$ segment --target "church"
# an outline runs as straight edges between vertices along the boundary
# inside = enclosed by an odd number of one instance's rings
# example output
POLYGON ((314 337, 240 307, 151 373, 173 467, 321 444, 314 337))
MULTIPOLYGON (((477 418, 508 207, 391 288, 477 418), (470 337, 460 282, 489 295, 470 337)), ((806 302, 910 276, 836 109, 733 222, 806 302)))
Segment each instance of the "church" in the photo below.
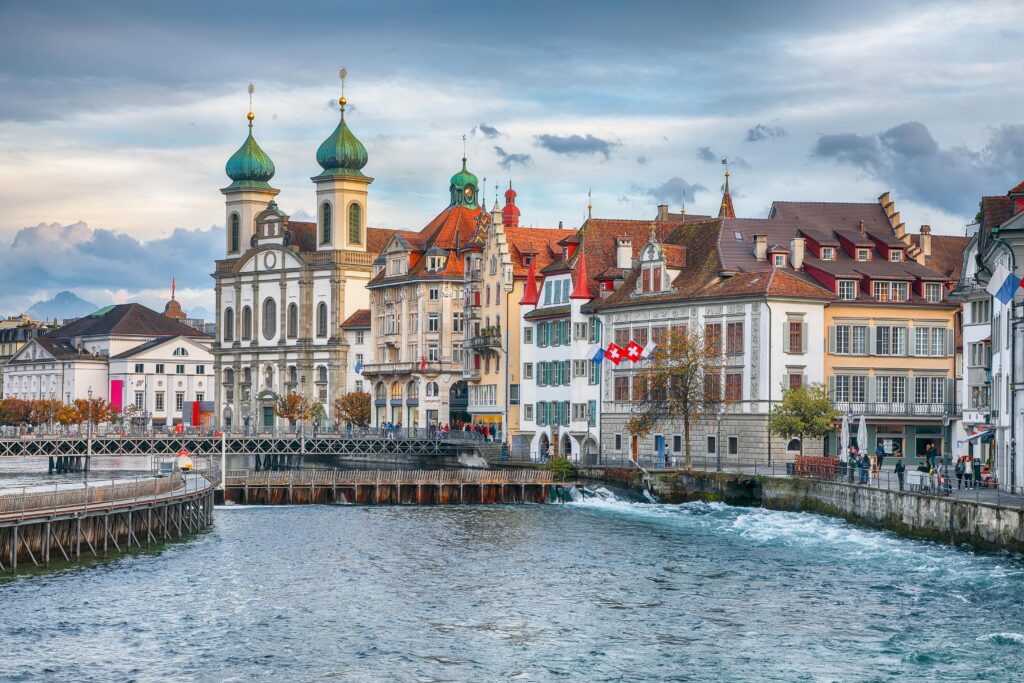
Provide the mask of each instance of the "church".
POLYGON ((216 420, 225 427, 250 425, 266 428, 287 424, 272 411, 277 398, 292 392, 322 401, 329 419, 333 419, 333 403, 351 384, 346 376, 356 371, 342 323, 369 306, 367 285, 373 274, 373 261, 395 231, 367 228, 368 188, 373 179, 361 172, 369 159, 365 148, 345 122, 345 96, 340 97, 340 123, 316 151, 320 172, 312 178, 317 202, 317 222, 291 221, 275 200, 280 191, 269 184, 275 173, 274 163, 253 137, 253 115, 250 105, 248 137, 225 165, 231 184, 221 190, 225 198, 225 256, 214 265, 218 336, 213 345, 216 374, 216 420))

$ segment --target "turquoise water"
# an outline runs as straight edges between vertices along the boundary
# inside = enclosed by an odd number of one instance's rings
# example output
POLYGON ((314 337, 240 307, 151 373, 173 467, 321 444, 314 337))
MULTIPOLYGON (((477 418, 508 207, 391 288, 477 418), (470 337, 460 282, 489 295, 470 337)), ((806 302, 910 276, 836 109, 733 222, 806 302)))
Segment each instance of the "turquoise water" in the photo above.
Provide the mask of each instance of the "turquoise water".
POLYGON ((790 681, 1020 681, 1024 663, 1024 563, 1007 556, 987 556, 859 528, 818 516, 703 504, 669 506, 593 500, 569 505, 447 508, 302 506, 217 508, 214 529, 186 542, 96 565, 0 581, 0 679, 18 681, 488 681, 503 680, 658 681, 669 680, 790 681))

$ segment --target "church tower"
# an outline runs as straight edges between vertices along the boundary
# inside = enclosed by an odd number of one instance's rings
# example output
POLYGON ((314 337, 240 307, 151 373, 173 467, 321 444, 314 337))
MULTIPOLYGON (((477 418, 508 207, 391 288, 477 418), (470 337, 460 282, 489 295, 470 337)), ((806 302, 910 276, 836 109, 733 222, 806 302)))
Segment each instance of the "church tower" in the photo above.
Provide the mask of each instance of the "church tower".
POLYGON ((317 149, 316 160, 323 170, 319 175, 311 178, 316 187, 317 209, 317 250, 341 249, 366 252, 367 244, 366 224, 368 185, 374 180, 363 174, 361 170, 368 162, 367 150, 348 128, 344 117, 347 100, 344 95, 344 81, 348 72, 342 68, 338 74, 342 81, 342 94, 338 101, 340 109, 340 122, 334 131, 317 149))
POLYGON ((250 83, 248 89, 250 100, 248 119, 249 134, 243 144, 228 160, 225 170, 232 183, 220 191, 226 196, 226 253, 228 257, 236 257, 247 250, 255 229, 255 218, 279 192, 267 183, 275 174, 275 167, 269 156, 262 150, 253 137, 252 93, 255 87, 250 83))

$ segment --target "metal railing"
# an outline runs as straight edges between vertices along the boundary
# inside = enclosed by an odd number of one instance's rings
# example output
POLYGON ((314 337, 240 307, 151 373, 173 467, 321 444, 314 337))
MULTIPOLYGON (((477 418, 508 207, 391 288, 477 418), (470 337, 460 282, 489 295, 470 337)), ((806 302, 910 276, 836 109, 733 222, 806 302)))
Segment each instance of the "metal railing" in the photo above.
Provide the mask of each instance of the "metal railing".
MULTIPOLYGON (((323 438, 366 439, 388 438, 412 440, 445 440, 476 443, 482 441, 482 437, 477 433, 459 430, 444 431, 434 428, 393 428, 389 430, 374 427, 362 428, 331 427, 313 429, 307 426, 300 425, 269 428, 255 426, 223 428, 206 427, 200 428, 185 428, 180 435, 172 429, 136 429, 131 431, 101 430, 93 432, 91 438, 95 441, 102 439, 180 439, 184 437, 201 438, 218 438, 223 435, 228 438, 264 437, 317 439, 323 438)), ((88 438, 86 432, 74 433, 41 430, 22 434, 9 430, 0 430, 0 438, 37 439, 60 438, 88 438)))
POLYGON ((832 401, 832 406, 841 412, 856 415, 864 414, 874 416, 925 416, 932 417, 955 416, 961 414, 961 404, 955 403, 916 403, 904 402, 900 403, 880 402, 832 401))
POLYGON ((269 486, 334 485, 415 484, 435 485, 462 484, 553 484, 553 473, 546 471, 528 469, 514 470, 345 470, 308 469, 282 472, 255 472, 248 470, 227 470, 226 482, 227 486, 248 486, 252 487, 269 486))

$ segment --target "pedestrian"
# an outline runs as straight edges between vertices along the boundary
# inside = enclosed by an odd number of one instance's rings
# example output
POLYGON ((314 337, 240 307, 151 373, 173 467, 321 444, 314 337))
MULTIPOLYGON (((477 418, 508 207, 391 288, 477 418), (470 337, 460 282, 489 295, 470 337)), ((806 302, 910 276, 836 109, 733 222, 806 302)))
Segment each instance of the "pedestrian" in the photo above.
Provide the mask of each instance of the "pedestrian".
POLYGON ((894 470, 896 474, 899 484, 899 490, 904 492, 905 467, 901 457, 900 459, 897 459, 896 464, 894 470))
POLYGON ((863 455, 859 455, 858 463, 860 470, 860 479, 859 483, 863 485, 867 484, 871 465, 870 459, 863 455))
POLYGON ((885 455, 886 455, 884 447, 882 443, 878 442, 876 446, 876 450, 875 454, 877 462, 877 471, 880 472, 882 468, 885 455))
POLYGON ((973 486, 974 473, 973 458, 970 456, 966 456, 964 460, 964 485, 968 488, 972 488, 973 486))
POLYGON ((957 481, 957 489, 963 488, 963 480, 965 472, 965 468, 964 457, 959 457, 954 469, 954 473, 956 477, 957 481))
POLYGON ((937 451, 933 443, 929 442, 926 447, 925 453, 930 467, 933 469, 937 469, 937 451))
POLYGON ((854 483, 855 474, 854 473, 858 466, 859 452, 856 446, 852 446, 849 453, 847 466, 848 468, 848 480, 850 484, 854 483))

